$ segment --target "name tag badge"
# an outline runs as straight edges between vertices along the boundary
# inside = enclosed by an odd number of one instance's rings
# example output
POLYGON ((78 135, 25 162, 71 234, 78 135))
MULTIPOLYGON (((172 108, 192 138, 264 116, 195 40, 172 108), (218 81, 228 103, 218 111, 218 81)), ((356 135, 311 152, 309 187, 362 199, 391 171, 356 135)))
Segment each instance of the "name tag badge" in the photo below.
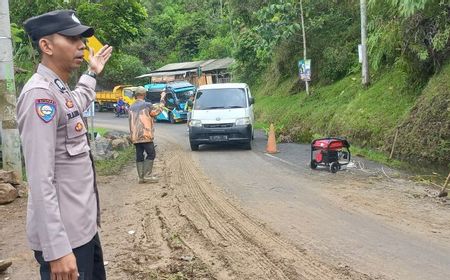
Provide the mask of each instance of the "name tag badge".
POLYGON ((80 114, 78 110, 71 112, 67 114, 67 116, 69 120, 79 116, 80 114))

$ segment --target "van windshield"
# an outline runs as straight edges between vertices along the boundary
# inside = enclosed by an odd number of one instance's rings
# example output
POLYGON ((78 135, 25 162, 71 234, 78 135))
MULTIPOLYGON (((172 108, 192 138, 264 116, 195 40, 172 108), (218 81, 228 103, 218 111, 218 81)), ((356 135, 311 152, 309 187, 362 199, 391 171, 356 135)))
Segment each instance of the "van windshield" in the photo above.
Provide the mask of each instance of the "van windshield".
POLYGON ((247 108, 247 102, 245 90, 241 88, 227 88, 225 89, 206 89, 198 91, 196 97, 195 102, 194 109, 199 110, 219 109, 242 108, 247 108))

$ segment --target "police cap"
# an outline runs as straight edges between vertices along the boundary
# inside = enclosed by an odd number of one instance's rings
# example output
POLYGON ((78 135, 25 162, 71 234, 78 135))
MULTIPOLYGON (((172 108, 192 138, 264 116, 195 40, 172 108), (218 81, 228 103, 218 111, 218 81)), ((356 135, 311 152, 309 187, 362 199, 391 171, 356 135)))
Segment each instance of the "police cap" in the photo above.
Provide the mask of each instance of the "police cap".
POLYGON ((88 26, 82 25, 79 20, 75 15, 75 12, 71 10, 56 10, 44 14, 27 19, 24 23, 24 26, 26 31, 33 41, 37 41, 43 37, 49 35, 56 33, 63 35, 70 36, 74 36, 91 37, 94 33, 94 29, 88 26))

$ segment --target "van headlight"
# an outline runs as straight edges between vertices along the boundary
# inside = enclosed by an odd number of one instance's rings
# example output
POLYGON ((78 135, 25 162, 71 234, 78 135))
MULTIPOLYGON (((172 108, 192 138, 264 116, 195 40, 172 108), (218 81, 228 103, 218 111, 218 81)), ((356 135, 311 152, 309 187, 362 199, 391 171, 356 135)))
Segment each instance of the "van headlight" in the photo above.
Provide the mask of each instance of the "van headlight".
POLYGON ((246 117, 245 118, 241 118, 237 119, 235 123, 237 127, 238 126, 243 126, 252 124, 250 122, 250 118, 246 117))
POLYGON ((190 120, 189 125, 189 126, 194 127, 201 127, 202 125, 202 124, 201 120, 197 120, 193 119, 195 120, 190 120))

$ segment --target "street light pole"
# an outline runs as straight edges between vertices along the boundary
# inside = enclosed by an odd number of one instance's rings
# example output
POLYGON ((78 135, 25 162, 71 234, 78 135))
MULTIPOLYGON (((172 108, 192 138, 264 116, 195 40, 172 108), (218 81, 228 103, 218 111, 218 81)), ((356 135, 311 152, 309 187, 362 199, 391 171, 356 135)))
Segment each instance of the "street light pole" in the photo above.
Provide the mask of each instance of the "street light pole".
POLYGON ((0 112, 2 147, 3 169, 8 170, 12 170, 16 172, 20 179, 22 179, 22 168, 19 133, 17 128, 16 111, 16 100, 14 74, 12 43, 8 1, 1 0, 0 3, 0 112))
MULTIPOLYGON (((303 9, 302 0, 300 0, 300 4, 301 20, 302 27, 303 45, 303 58, 305 64, 306 62, 306 54, 307 56, 306 49, 306 38, 304 22, 303 9)), ((306 92, 308 96, 309 94, 309 83, 307 79, 305 77, 305 82, 306 92)))
POLYGON ((370 84, 369 68, 367 50, 367 4, 366 0, 360 0, 361 12, 361 49, 362 55, 361 53, 362 63, 362 85, 366 87, 370 84))

